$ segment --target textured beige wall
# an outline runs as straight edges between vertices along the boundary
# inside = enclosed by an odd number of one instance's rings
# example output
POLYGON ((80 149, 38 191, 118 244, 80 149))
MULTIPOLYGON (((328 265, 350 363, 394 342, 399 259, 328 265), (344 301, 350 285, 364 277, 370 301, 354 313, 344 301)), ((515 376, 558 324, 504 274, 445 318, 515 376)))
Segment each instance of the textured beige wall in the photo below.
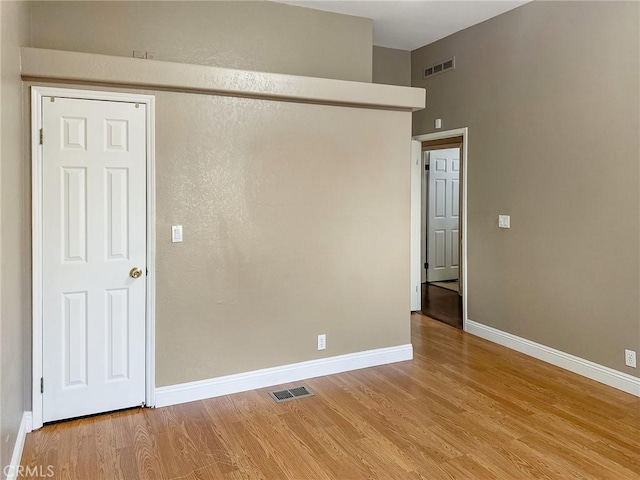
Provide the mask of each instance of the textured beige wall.
POLYGON ((373 64, 372 79, 373 83, 377 83, 404 86, 411 86, 411 52, 403 50, 376 46, 373 46, 373 64))
POLYGON ((220 1, 186 2, 35 2, 32 15, 33 46, 37 47, 125 56, 131 56, 133 50, 154 51, 158 60, 200 64, 242 69, 370 82, 372 66, 372 20, 268 2, 220 1))
MULTIPOLYGON (((346 353, 409 343, 409 183, 410 113, 181 93, 144 91, 157 94, 157 342, 156 346, 157 386, 162 386, 346 353), (173 244, 169 241, 171 224, 183 224, 185 243, 173 244), (316 336, 327 333, 328 350, 316 351, 316 336)), ((52 41, 42 41, 54 29, 60 29, 64 11, 42 3, 34 8, 33 34, 38 47, 78 49, 88 41, 82 26, 71 26, 52 41)), ((313 30, 326 41, 333 28, 341 28, 342 16, 316 17, 313 12, 313 30)), ((245 62, 227 66, 273 70, 261 61, 277 66, 279 58, 264 59, 254 50, 245 62)), ((301 50, 293 41, 281 55, 296 59, 301 50)), ((196 61, 185 47, 181 61, 196 61)), ((367 75, 371 76, 371 45, 369 39, 367 75)), ((346 26, 363 30, 357 18, 346 26)), ((270 28, 284 35, 274 19, 270 28)), ((194 41, 187 29, 185 44, 194 41)), ((150 31, 151 38, 161 39, 161 35, 150 31)), ((281 8, 257 5, 251 8, 281 8)), ((365 25, 370 35, 370 20, 365 25)))
POLYGON ((1 95, 0 204, 0 257, 2 265, 0 279, 0 467, 9 464, 25 404, 24 393, 25 377, 25 344, 29 340, 24 332, 29 323, 29 288, 26 270, 30 255, 29 244, 25 241, 28 234, 25 199, 28 179, 24 165, 21 86, 19 52, 19 46, 29 46, 29 4, 21 2, 4 2, 0 3, 1 17, 0 23, 1 47, 1 95))
POLYGON ((343 354, 410 343, 409 293, 409 172, 411 113, 407 112, 328 106, 186 93, 139 90, 156 96, 156 135, 157 227, 156 382, 158 387, 343 354), (170 228, 177 223, 184 226, 184 243, 170 243, 170 228), (327 333, 327 350, 317 352, 317 334, 327 333))
MULTIPOLYGON (((156 95, 156 223, 157 231, 156 378, 158 387, 349 353, 410 343, 409 300, 409 172, 411 112, 188 93, 140 90, 156 95), (184 225, 184 243, 170 243, 170 226, 176 224, 184 225), (315 342, 319 333, 327 334, 328 348, 318 353, 315 342)), ((323 82, 343 93, 344 82, 323 82)), ((395 88, 365 85, 365 91, 391 90, 395 88)))
POLYGON ((410 113, 159 92, 157 99, 157 384, 162 386, 341 354, 409 343, 409 199, 410 113), (185 243, 170 243, 171 224, 183 224, 185 243), (319 333, 327 334, 327 350, 318 353, 315 342, 319 333))
POLYGON ((636 376, 639 370, 624 366, 624 348, 640 351, 640 262, 639 141, 640 121, 639 8, 638 2, 534 2, 417 50, 412 53, 413 85, 427 87, 427 109, 414 114, 414 134, 432 132, 434 118, 443 118, 443 129, 469 126, 468 205, 468 318, 636 376), (456 70, 425 81, 419 77, 422 67, 456 55, 456 70), (511 214, 511 230, 497 229, 497 214, 511 214))

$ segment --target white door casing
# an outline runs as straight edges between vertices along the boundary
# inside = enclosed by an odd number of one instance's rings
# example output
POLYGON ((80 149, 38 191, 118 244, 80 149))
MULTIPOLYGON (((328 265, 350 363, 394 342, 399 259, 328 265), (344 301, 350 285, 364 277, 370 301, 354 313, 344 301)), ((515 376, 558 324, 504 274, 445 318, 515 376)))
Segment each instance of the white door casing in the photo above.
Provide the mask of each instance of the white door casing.
POLYGON ((451 149, 434 150, 429 152, 428 224, 427 229, 428 234, 427 245, 427 278, 429 282, 459 279, 459 183, 460 161, 458 148, 451 149))
POLYGON ((412 140, 411 153, 411 182, 410 187, 411 215, 410 266, 411 287, 410 306, 411 311, 417 311, 421 310, 421 299, 422 301, 419 263, 420 259, 420 216, 421 180, 420 173, 421 163, 421 142, 412 140))
MULTIPOLYGON (((462 298, 463 330, 467 331, 468 324, 467 313, 468 296, 467 282, 468 274, 467 243, 468 207, 468 199, 467 188, 469 164, 468 150, 469 146, 469 131, 468 126, 454 129, 439 131, 414 136, 413 140, 419 143, 445 139, 452 139, 453 137, 462 136, 462 145, 460 149, 460 176, 461 180, 460 205, 460 253, 459 284, 460 294, 462 298)), ((411 221, 417 224, 416 228, 421 228, 419 227, 422 206, 420 201, 420 197, 411 197, 412 204, 411 208, 412 212, 418 212, 414 217, 412 214, 411 221)), ((415 181, 420 182, 423 173, 418 169, 412 172, 412 183, 415 175, 415 181)), ((415 258, 416 263, 416 267, 419 271, 420 265, 420 259, 419 256, 415 258)))
POLYGON ((427 271, 426 267, 427 261, 427 211, 428 181, 429 177, 427 168, 429 161, 429 156, 428 151, 423 151, 422 154, 421 175, 422 179, 421 183, 422 187, 422 193, 420 201, 421 219, 420 242, 421 256, 420 261, 421 283, 427 282, 427 271))
POLYGON ((42 96, 41 100, 43 138, 42 161, 42 373, 44 388, 42 399, 42 421, 46 422, 140 405, 145 402, 146 330, 147 204, 146 175, 147 153, 147 104, 42 96), (130 271, 135 267, 142 269, 140 278, 131 278, 130 271))

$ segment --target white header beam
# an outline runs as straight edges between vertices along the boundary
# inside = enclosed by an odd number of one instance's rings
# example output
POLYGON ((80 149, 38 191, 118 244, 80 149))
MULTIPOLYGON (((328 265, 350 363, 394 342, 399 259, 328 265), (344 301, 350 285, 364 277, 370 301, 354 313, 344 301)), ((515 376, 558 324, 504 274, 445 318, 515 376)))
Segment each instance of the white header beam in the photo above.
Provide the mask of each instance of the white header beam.
POLYGON ((23 47, 21 51, 21 72, 23 79, 32 79, 73 82, 77 83, 142 87, 146 88, 206 93, 219 95, 269 99, 285 101, 404 111, 415 111, 425 108, 425 89, 290 75, 237 70, 207 66, 94 54, 23 47))

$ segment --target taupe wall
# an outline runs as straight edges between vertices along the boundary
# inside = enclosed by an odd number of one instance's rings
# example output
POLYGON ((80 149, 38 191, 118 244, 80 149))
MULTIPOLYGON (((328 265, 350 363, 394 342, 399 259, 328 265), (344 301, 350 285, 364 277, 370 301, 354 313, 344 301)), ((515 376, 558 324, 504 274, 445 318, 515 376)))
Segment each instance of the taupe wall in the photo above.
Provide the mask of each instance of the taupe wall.
MULTIPOLYGON (((157 160, 157 387, 329 356, 409 343, 409 169, 411 113, 165 92, 146 92, 156 94, 157 160), (177 244, 170 243, 170 225, 183 224, 185 242, 177 244), (317 352, 317 334, 327 333, 327 351, 317 352)), ((152 17, 165 26, 186 6, 189 21, 179 22, 182 30, 160 44, 171 48, 185 36, 184 45, 164 59, 208 63, 201 60, 221 58, 222 46, 190 53, 198 35, 200 9, 229 8, 227 20, 217 19, 222 28, 231 28, 224 51, 235 52, 230 66, 371 81, 371 21, 266 3, 221 5, 159 4, 152 17), (249 27, 259 20, 268 35, 249 36, 249 27), (248 7, 264 14, 262 18, 237 16, 248 7), (243 36, 272 45, 256 51, 254 43, 240 41, 243 36), (274 41, 283 41, 283 52, 272 51, 274 41), (360 55, 360 44, 368 40, 366 55, 360 55), (296 41, 298 33, 315 40, 296 41)), ((119 42, 102 34, 94 47, 89 36, 101 29, 85 28, 91 17, 105 7, 98 4, 77 6, 87 14, 71 13, 68 5, 43 3, 33 6, 33 46, 126 55, 129 47, 119 42), (76 19, 66 25, 67 14, 76 19)), ((162 34, 150 20, 138 33, 125 32, 124 37, 161 40, 162 34)), ((110 3, 108 12, 122 12, 125 7, 110 3)), ((207 26, 207 45, 213 40, 207 26)))
POLYGON ((410 113, 171 93, 157 93, 157 226, 158 230, 157 251, 157 384, 161 386, 353 352, 410 343, 409 304, 409 199, 410 113), (171 224, 183 224, 185 241, 181 244, 170 243, 171 224), (317 352, 317 334, 327 333, 327 351, 317 352))
POLYGON ((233 68, 370 82, 372 73, 372 20, 268 2, 221 1, 185 2, 139 2, 35 2, 32 12, 33 47, 37 47, 125 56, 131 56, 133 50, 154 51, 158 60, 211 65, 233 68))
POLYGON ((373 66, 372 79, 373 83, 407 86, 411 86, 411 52, 409 51, 376 46, 373 46, 373 66))
POLYGON ((434 118, 443 118, 443 129, 469 126, 468 203, 468 318, 636 376, 639 371, 624 366, 624 348, 640 351, 639 162, 640 100, 639 4, 635 2, 534 2, 412 52, 413 85, 427 87, 427 109, 414 114, 414 134, 432 132, 434 118), (420 74, 422 67, 456 55, 456 70, 422 81, 420 74), (511 214, 511 230, 497 228, 497 214, 511 214))
POLYGON ((156 96, 157 227, 156 382, 158 387, 355 352, 410 343, 409 293, 409 169, 411 113, 144 90, 156 96), (184 226, 184 243, 170 243, 170 228, 177 223, 184 226), (327 333, 327 350, 317 352, 317 334, 327 333))
POLYGON ((26 217, 25 192, 27 180, 24 164, 21 87, 19 53, 18 46, 29 46, 29 4, 21 2, 4 2, 0 3, 1 19, 1 102, 0 221, 0 257, 2 265, 0 279, 0 469, 9 463, 25 404, 24 396, 26 344, 31 338, 25 333, 29 320, 26 306, 29 301, 29 289, 26 271, 29 260, 30 251, 25 240, 29 228, 26 217))

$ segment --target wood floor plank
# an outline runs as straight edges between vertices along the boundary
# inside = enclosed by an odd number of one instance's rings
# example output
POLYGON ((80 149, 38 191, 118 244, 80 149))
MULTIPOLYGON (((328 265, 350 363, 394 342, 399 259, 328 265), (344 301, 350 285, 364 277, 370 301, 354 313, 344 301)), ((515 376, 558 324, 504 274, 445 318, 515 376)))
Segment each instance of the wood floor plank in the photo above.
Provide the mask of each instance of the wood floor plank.
POLYGON ((561 464, 565 469, 575 473, 576 477, 585 479, 589 478, 598 479, 605 478, 613 473, 619 478, 628 478, 634 472, 598 455, 589 445, 579 445, 569 439, 558 440, 552 436, 539 433, 519 439, 541 456, 554 461, 556 468, 561 464))
POLYGON ((23 467, 52 467, 55 480, 303 480, 392 480, 591 479, 640 480, 640 399, 531 358, 420 315, 411 316, 414 360, 283 385, 285 389, 304 382, 316 395, 280 404, 273 401, 265 389, 157 409, 135 409, 49 425, 27 435, 22 461, 23 467))
POLYGON ((497 473, 483 466, 477 461, 467 455, 464 455, 451 460, 442 465, 442 469, 453 479, 470 479, 499 480, 506 478, 505 472, 497 473))

